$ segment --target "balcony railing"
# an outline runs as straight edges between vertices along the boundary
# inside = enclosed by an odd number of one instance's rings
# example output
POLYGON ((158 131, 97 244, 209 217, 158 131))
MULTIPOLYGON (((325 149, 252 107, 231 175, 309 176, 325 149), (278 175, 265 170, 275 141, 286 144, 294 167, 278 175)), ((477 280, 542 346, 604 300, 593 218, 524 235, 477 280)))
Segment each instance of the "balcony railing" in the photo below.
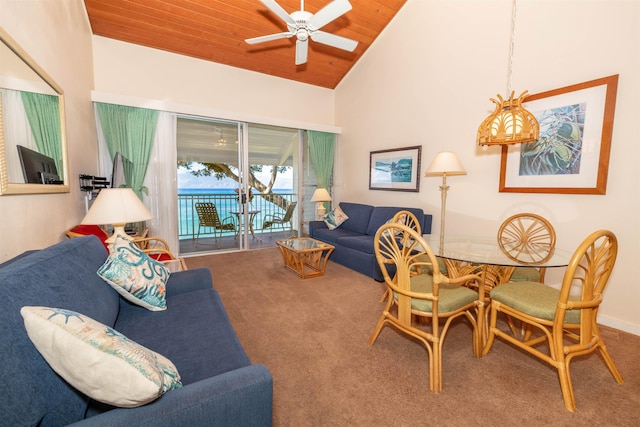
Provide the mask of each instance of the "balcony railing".
MULTIPOLYGON (((236 215, 230 212, 237 212, 241 209, 238 200, 238 196, 234 194, 211 192, 213 193, 186 193, 178 195, 178 231, 179 239, 191 239, 195 238, 198 232, 199 223, 195 205, 198 202, 211 202, 216 206, 220 219, 223 220, 228 217, 236 219, 236 215)), ((254 227, 256 231, 261 230, 264 221, 264 217, 269 214, 276 214, 283 216, 286 211, 277 205, 268 201, 260 195, 255 195, 249 205, 249 210, 259 212, 254 219, 254 227)), ((290 202, 298 200, 296 194, 292 193, 274 193, 290 202)), ((203 229, 201 236, 212 236, 211 228, 203 229), (209 234, 204 234, 204 230, 209 231, 209 234)), ((223 231, 222 235, 234 235, 235 231, 223 231)), ((297 224, 297 217, 298 213, 294 212, 293 224, 297 224)))

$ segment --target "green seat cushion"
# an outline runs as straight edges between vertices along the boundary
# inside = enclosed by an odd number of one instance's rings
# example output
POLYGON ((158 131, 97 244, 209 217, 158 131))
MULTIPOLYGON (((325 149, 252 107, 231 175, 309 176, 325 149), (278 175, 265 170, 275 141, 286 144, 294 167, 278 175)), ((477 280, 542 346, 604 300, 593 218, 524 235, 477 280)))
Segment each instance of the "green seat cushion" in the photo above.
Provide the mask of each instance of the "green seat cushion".
MULTIPOLYGON (((491 299, 498 301, 514 309, 534 317, 551 321, 555 320, 554 319, 560 292, 559 290, 538 282, 511 282, 496 287, 491 290, 490 295, 491 299)), ((580 320, 580 310, 568 310, 565 315, 565 323, 577 324, 580 320)))
MULTIPOLYGON (((443 259, 439 257, 436 257, 438 264, 440 272, 441 273, 446 276, 447 274, 447 267, 443 259)), ((428 256, 429 255, 424 254, 416 258, 416 261, 421 262, 429 262, 430 260, 428 256)), ((433 270, 430 265, 426 270, 427 275, 428 274, 433 274, 433 270)))
POLYGON ((533 267, 516 267, 509 281, 523 281, 540 282, 540 273, 538 269, 533 267))
MULTIPOLYGON (((445 284, 441 284, 439 288, 439 301, 438 310, 440 313, 451 312, 471 303, 478 299, 478 293, 468 288, 459 285, 445 284)), ((433 286, 433 276, 426 274, 422 274, 410 278, 412 292, 428 293, 432 292, 433 286)), ((432 301, 412 298, 412 308, 419 311, 428 312, 432 312, 432 301)), ((394 296, 397 297, 397 293, 394 292, 394 296)))

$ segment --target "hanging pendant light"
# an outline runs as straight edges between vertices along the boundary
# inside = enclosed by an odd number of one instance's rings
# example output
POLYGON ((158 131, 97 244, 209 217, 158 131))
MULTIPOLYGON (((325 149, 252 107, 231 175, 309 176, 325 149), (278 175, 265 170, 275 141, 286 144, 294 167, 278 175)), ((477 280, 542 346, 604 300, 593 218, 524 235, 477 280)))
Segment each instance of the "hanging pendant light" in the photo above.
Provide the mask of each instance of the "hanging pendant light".
POLYGON ((217 144, 218 146, 222 146, 226 145, 227 141, 223 138, 222 129, 220 129, 220 133, 219 134, 220 138, 218 140, 217 144))
POLYGON ((539 138, 539 124, 534 115, 521 106, 529 93, 525 90, 518 98, 514 98, 515 92, 511 90, 511 81, 515 40, 515 31, 517 12, 517 0, 513 0, 512 28, 507 91, 509 97, 506 101, 498 94, 498 100, 491 98, 490 100, 496 104, 496 108, 493 113, 482 122, 478 129, 476 142, 480 145, 502 145, 522 143, 534 141, 539 138))

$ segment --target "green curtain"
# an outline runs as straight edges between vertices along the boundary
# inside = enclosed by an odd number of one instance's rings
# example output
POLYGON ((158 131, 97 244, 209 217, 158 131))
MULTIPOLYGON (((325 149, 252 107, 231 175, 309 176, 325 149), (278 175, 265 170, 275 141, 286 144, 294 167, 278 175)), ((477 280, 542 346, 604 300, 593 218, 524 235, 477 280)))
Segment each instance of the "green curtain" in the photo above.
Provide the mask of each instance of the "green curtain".
POLYGON ((62 180, 64 175, 62 157, 62 147, 60 121, 59 98, 58 96, 21 91, 21 96, 32 133, 39 152, 53 159, 55 163, 58 175, 62 180))
MULTIPOLYGON (((317 187, 322 188, 330 189, 334 158, 335 146, 335 134, 309 130, 307 133, 310 152, 310 156, 314 169, 316 175, 317 187)), ((331 207, 329 202, 325 202, 325 208, 329 211, 331 207)))
POLYGON ((112 160, 118 151, 125 158, 123 166, 126 182, 142 200, 142 193, 147 191, 142 185, 146 174, 155 135, 158 114, 156 110, 102 103, 96 103, 97 109, 106 143, 112 160))

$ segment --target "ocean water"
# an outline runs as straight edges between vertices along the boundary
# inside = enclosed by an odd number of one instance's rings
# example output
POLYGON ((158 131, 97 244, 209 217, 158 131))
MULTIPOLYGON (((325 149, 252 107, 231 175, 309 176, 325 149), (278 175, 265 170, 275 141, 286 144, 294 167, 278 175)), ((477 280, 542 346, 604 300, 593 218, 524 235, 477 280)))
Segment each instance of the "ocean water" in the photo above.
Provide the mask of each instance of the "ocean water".
MULTIPOLYGON (((178 188, 178 194, 236 194, 235 188, 178 188)), ((293 189, 283 189, 275 188, 271 191, 276 194, 289 194, 293 193, 293 189)))
MULTIPOLYGON (((198 219, 195 207, 195 202, 211 202, 215 204, 218 211, 219 216, 222 220, 229 217, 236 218, 238 217, 231 212, 238 212, 240 209, 235 188, 178 188, 179 238, 184 239, 194 238, 198 231, 198 219)), ((260 211, 255 215, 254 222, 255 231, 261 230, 265 215, 274 214, 284 214, 282 209, 258 196, 254 194, 253 200, 249 204, 249 211, 260 211)), ((281 194, 288 200, 295 200, 292 189, 273 189, 273 193, 277 194, 281 194)), ((232 232, 226 232, 222 235, 232 235, 232 232)), ((210 236, 213 234, 208 234, 205 236, 210 236)))

